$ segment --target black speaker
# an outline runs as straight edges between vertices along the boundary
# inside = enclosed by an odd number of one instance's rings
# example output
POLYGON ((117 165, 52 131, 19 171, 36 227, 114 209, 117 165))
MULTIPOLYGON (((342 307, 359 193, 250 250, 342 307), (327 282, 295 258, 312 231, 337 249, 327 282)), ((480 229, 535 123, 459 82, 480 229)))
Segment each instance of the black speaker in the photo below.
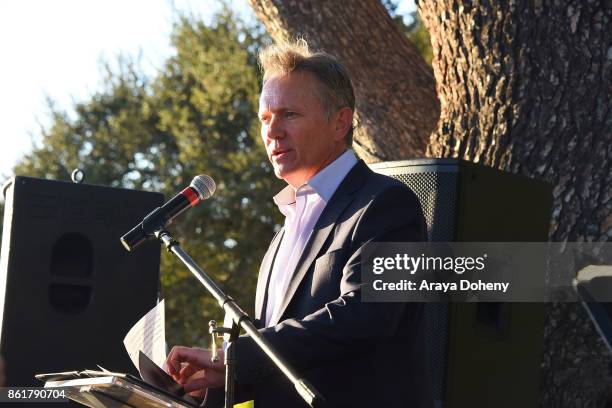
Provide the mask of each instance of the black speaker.
MULTIPOLYGON (((429 359, 427 376, 432 380, 432 390, 436 407, 538 407, 540 372, 543 349, 544 305, 531 303, 428 303, 425 307, 424 349, 429 359)), ((552 186, 547 183, 514 175, 477 164, 453 159, 416 159, 403 161, 377 163, 369 166, 375 171, 398 179, 412 189, 420 200, 428 226, 428 236, 431 241, 450 242, 547 242, 552 205, 552 186)))
POLYGON ((87 369, 97 369, 97 364, 113 371, 136 372, 123 346, 123 338, 134 323, 156 304, 159 288, 160 247, 158 242, 150 242, 134 253, 127 253, 118 239, 154 208, 162 204, 164 198, 162 194, 17 176, 5 185, 5 208, 0 267, 0 352, 5 360, 7 386, 42 386, 33 376, 40 373, 87 369))

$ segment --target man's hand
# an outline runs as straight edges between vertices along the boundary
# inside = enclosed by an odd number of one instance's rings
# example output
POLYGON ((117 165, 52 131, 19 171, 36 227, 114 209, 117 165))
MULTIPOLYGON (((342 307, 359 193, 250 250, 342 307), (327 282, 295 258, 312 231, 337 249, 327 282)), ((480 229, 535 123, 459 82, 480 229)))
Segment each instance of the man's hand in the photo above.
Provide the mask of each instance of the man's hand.
POLYGON ((211 362, 212 353, 209 349, 192 348, 180 346, 175 346, 169 354, 165 363, 168 372, 173 378, 176 381, 183 386, 184 390, 194 396, 203 396, 207 388, 217 388, 223 386, 225 382, 225 367, 223 361, 224 356, 221 350, 218 351, 219 362, 211 362))

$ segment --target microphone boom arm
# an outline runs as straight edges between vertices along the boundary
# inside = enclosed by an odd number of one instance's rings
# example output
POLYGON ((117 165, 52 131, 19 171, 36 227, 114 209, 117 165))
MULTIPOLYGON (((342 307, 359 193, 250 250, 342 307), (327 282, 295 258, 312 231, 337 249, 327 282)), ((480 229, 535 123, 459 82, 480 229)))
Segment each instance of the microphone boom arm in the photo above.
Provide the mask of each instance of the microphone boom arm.
POLYGON ((324 398, 304 379, 299 377, 297 373, 288 363, 259 332, 248 315, 238 306, 232 298, 224 293, 217 285, 180 246, 178 242, 163 228, 154 233, 155 237, 161 241, 169 252, 174 253, 187 267, 206 289, 214 297, 225 312, 232 320, 232 327, 230 331, 230 338, 225 355, 226 372, 225 395, 225 407, 233 407, 235 382, 234 375, 237 362, 234 355, 234 349, 232 344, 238 336, 240 326, 245 331, 293 384, 300 396, 313 408, 325 407, 324 398))

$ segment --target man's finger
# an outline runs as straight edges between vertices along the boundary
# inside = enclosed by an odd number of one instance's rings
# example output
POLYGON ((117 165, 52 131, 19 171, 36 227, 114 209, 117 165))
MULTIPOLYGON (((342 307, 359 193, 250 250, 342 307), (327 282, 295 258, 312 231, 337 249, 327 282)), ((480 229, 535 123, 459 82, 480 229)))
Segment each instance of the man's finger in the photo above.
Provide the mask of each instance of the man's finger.
POLYGON ((181 370, 179 374, 180 379, 179 383, 183 384, 187 382, 192 376, 197 375, 204 370, 202 370, 195 366, 188 363, 186 363, 181 370))
POLYGON ((223 368, 223 353, 219 350, 219 362, 215 363, 211 362, 211 351, 207 349, 193 348, 178 346, 174 346, 170 353, 167 360, 169 366, 172 366, 174 373, 178 375, 181 368, 181 364, 186 362, 200 368, 208 368, 219 369, 223 368))
POLYGON ((201 400, 205 397, 206 393, 206 390, 204 389, 202 390, 194 391, 187 394, 194 398, 201 400))
POLYGON ((190 392, 194 390, 210 388, 215 388, 223 386, 225 379, 225 370, 208 369, 204 369, 206 370, 199 371, 186 382, 183 387, 186 392, 190 392))
POLYGON ((205 391, 208 386, 208 382, 205 376, 195 379, 191 380, 185 384, 184 383, 183 388, 186 393, 190 393, 196 391, 205 391))
POLYGON ((168 368, 168 372, 173 378, 177 378, 180 371, 181 366, 180 361, 177 360, 177 350, 183 346, 174 346, 168 355, 165 364, 168 368))
POLYGON ((196 367, 203 368, 210 366, 210 352, 204 349, 192 348, 181 346, 174 346, 172 349, 167 358, 166 362, 170 374, 174 376, 179 376, 182 367, 182 363, 189 363, 196 366, 196 367))

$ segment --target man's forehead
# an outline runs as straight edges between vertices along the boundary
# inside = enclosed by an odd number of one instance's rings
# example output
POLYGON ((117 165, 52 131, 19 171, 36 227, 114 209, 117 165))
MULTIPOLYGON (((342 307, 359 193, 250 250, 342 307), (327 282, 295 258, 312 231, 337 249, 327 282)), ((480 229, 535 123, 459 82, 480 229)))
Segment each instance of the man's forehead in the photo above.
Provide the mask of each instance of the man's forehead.
POLYGON ((317 96, 313 92, 312 86, 310 86, 310 78, 304 73, 298 72, 283 76, 269 78, 264 84, 259 100, 260 109, 267 109, 290 106, 301 105, 306 105, 313 96, 317 96))

